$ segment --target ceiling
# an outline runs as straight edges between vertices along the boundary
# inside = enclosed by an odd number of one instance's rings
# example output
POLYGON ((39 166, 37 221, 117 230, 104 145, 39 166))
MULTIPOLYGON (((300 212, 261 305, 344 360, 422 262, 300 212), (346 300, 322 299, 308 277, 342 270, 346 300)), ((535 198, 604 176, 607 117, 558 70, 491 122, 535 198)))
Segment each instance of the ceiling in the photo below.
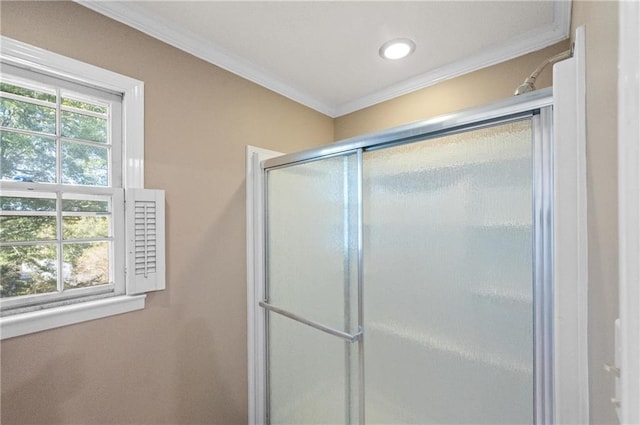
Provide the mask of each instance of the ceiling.
POLYGON ((176 47, 332 117, 339 116, 474 70, 510 59, 545 47, 567 38, 569 34, 571 1, 567 0, 547 1, 199 1, 97 1, 75 0, 80 4, 139 30, 176 47), (417 44, 414 53, 403 60, 392 61, 380 58, 378 51, 383 42, 399 37, 410 38, 417 44))

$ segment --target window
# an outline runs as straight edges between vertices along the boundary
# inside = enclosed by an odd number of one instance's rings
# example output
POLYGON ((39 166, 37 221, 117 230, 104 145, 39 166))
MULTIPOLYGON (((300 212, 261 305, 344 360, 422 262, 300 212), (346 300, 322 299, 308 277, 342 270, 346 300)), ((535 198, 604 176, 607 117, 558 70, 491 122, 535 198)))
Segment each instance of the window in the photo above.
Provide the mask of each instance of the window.
POLYGON ((144 308, 144 292, 164 288, 163 192, 143 189, 143 82, 67 58, 2 36, 0 47, 0 241, 0 335, 5 338, 144 308), (141 210, 154 216, 145 217, 133 207, 142 202, 153 207, 141 210), (130 197, 132 209, 126 213, 125 199, 130 197))
POLYGON ((0 79, 0 188, 0 292, 3 314, 11 313, 12 308, 22 308, 84 297, 124 292, 124 269, 117 257, 116 244, 122 240, 121 231, 115 224, 122 222, 123 207, 121 170, 121 96, 101 91, 5 65, 0 79))

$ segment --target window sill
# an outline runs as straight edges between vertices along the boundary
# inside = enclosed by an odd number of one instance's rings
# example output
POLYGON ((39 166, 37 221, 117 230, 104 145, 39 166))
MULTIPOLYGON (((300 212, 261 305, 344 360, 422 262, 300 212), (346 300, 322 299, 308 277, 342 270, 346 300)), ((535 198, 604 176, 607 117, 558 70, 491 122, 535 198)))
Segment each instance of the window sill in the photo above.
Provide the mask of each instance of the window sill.
POLYGON ((0 318, 0 339, 5 339, 92 320, 129 312, 144 309, 146 294, 131 296, 118 296, 75 304, 8 316, 0 318))

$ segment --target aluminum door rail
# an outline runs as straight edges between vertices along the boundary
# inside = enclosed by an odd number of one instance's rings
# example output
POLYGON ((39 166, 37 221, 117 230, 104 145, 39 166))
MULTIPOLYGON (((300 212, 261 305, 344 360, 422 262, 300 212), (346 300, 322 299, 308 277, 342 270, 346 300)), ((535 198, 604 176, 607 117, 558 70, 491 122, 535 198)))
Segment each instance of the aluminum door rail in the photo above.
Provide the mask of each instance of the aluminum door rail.
POLYGON ((267 170, 341 154, 359 149, 364 149, 368 150, 390 144, 401 144, 411 141, 421 140, 423 136, 439 136, 455 130, 466 130, 471 127, 485 123, 495 124, 497 120, 508 118, 509 119, 519 115, 527 116, 533 111, 553 104, 552 88, 545 88, 517 96, 513 96, 487 105, 467 109, 454 113, 440 116, 417 122, 396 127, 377 133, 364 135, 351 138, 318 148, 303 151, 284 155, 265 160, 263 164, 263 169, 267 170))
POLYGON ((360 340, 362 336, 362 329, 359 328, 358 332, 354 335, 338 330, 304 318, 295 314, 271 305, 264 301, 260 301, 258 305, 267 310, 276 313, 314 328, 352 343, 360 340))

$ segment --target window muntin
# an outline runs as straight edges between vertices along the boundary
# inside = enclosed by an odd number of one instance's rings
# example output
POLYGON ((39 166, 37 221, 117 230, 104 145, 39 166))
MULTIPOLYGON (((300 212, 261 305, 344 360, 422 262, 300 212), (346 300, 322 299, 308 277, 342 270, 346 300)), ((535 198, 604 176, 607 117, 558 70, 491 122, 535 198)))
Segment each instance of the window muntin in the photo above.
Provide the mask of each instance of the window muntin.
POLYGON ((7 74, 4 68, 0 81, 0 129, 1 135, 0 208, 0 304, 5 315, 7 310, 95 295, 124 292, 124 275, 114 265, 115 223, 120 222, 113 214, 121 214, 119 191, 121 187, 121 97, 102 91, 24 70, 7 74))

